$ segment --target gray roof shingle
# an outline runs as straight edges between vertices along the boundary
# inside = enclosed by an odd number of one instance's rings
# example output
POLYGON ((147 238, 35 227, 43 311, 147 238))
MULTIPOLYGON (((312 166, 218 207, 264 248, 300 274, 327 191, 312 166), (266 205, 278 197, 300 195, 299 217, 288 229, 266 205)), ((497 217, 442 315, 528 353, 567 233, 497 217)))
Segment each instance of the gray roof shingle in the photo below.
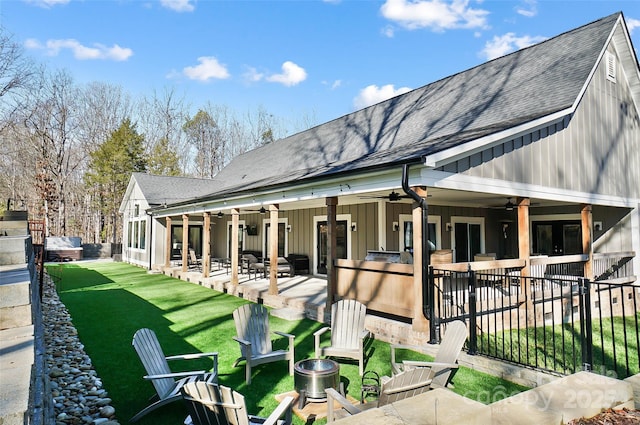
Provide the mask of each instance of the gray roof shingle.
POLYGON ((516 126, 570 107, 575 103, 621 14, 617 13, 540 43, 443 79, 388 100, 248 152, 237 157, 215 177, 220 185, 218 193, 247 190, 348 171, 410 161, 480 137, 516 126))
POLYGON ((146 201, 152 206, 177 203, 186 201, 204 196, 212 193, 215 189, 215 180, 207 179, 154 175, 137 172, 132 175, 145 196, 146 201))

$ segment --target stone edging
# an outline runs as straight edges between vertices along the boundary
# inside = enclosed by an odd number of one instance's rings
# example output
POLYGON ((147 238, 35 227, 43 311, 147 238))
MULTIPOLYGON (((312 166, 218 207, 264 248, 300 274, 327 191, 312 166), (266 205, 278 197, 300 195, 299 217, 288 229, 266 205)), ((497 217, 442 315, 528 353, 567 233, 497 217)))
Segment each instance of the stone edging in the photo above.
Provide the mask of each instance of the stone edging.
POLYGON ((51 277, 45 274, 44 279, 44 290, 42 304, 46 368, 49 379, 49 385, 52 395, 56 425, 119 425, 115 415, 115 410, 111 405, 111 400, 95 370, 89 357, 85 351, 65 305, 60 301, 51 277))

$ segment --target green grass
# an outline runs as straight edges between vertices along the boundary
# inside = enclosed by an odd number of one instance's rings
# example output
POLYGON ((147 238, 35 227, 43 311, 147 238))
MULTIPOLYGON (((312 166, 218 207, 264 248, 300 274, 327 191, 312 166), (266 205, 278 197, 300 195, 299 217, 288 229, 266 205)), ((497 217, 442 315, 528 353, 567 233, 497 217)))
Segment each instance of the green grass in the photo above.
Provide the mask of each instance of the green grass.
MULTIPOLYGON (((253 414, 268 415, 277 405, 274 395, 292 390, 294 385, 285 361, 254 367, 252 384, 247 388, 244 381, 244 363, 233 369, 232 364, 239 354, 238 344, 232 340, 235 330, 232 313, 235 308, 248 301, 163 275, 146 274, 146 270, 123 263, 101 262, 87 262, 48 266, 48 272, 56 282, 59 296, 69 311, 80 338, 112 400, 120 423, 126 423, 136 413, 148 404, 147 398, 154 394, 152 385, 141 378, 145 372, 131 344, 133 335, 138 328, 147 327, 155 331, 166 355, 218 351, 219 355, 219 382, 236 390, 245 395, 248 409, 253 414)), ((521 391, 527 388, 462 367, 455 378, 455 391, 467 397, 489 403, 521 391)), ((313 357, 313 332, 324 325, 307 319, 292 321, 271 317, 271 329, 295 334, 295 360, 313 357)), ((139 424, 180 424, 187 412, 182 403, 176 402, 157 409, 140 420, 139 424)), ((382 375, 390 375, 389 344, 374 339, 370 347, 370 355, 366 368, 382 375)), ((361 394, 357 362, 340 362, 341 378, 348 392, 358 399, 361 394)), ((171 362, 172 370, 195 370, 210 367, 210 363, 203 361, 171 362)), ((286 341, 276 341, 276 348, 285 348, 286 341)), ((298 424, 304 423, 299 419, 295 418, 298 424)))
MULTIPOLYGON (((579 322, 508 331, 503 333, 481 335, 478 340, 479 353, 500 357, 516 362, 568 374, 582 370, 582 341, 579 322)), ((632 316, 592 320, 592 330, 593 372, 623 378, 640 373, 640 360, 638 356, 638 339, 635 333, 636 325, 640 320, 640 312, 632 316)))

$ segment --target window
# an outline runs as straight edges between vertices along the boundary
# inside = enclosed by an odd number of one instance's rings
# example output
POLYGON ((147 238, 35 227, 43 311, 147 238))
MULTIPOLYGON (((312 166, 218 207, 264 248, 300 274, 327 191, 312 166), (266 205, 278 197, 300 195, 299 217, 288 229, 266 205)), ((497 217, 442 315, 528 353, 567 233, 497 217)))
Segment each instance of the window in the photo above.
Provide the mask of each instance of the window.
MULTIPOLYGON (((400 214, 399 217, 399 251, 404 251, 408 249, 413 253, 413 225, 412 216, 409 214, 400 214)), ((428 239, 432 245, 431 249, 441 249, 441 216, 428 216, 428 239)))
POLYGON ((136 204, 134 207, 134 212, 128 224, 128 230, 127 234, 128 238, 127 245, 129 248, 145 250, 146 248, 146 232, 147 220, 146 216, 140 216, 140 205, 136 204))
POLYGON ((480 217, 451 217, 452 223, 452 233, 451 238, 456 262, 465 262, 472 261, 475 255, 484 252, 484 218, 480 217))

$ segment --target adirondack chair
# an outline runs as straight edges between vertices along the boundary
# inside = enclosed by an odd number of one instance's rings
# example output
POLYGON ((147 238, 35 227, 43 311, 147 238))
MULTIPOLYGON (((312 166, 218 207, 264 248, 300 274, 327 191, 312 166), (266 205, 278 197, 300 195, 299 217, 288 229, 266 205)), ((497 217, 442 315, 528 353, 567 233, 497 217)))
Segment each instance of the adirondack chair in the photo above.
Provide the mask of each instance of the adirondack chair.
POLYGON ((294 397, 290 396, 284 398, 270 415, 266 418, 248 415, 243 395, 224 386, 203 382, 194 382, 185 385, 181 390, 190 416, 184 421, 185 425, 216 425, 223 424, 246 425, 258 424, 271 425, 276 424, 287 425, 292 423, 292 408, 294 397))
POLYGON ((132 344, 136 351, 147 373, 144 379, 151 380, 157 393, 151 398, 152 404, 146 407, 133 417, 129 422, 135 422, 151 411, 166 404, 181 399, 180 389, 187 383, 200 380, 212 383, 217 383, 218 353, 203 353, 169 356, 165 356, 154 331, 143 327, 135 333, 132 344), (168 360, 189 359, 196 359, 209 356, 213 361, 213 367, 211 372, 202 371, 194 371, 173 373, 168 366, 168 360))
POLYGON ((246 364, 246 381, 247 385, 251 384, 251 370, 253 366, 283 360, 289 360, 289 374, 293 376, 294 368, 294 336, 283 332, 274 331, 273 333, 282 337, 288 338, 288 350, 273 350, 269 326, 269 314, 267 309, 262 304, 244 304, 236 309, 233 314, 237 335, 232 338, 239 343, 241 355, 233 364, 235 368, 243 359, 246 364))
POLYGON ((335 420, 354 415, 368 409, 379 407, 429 391, 431 389, 433 372, 426 368, 413 368, 392 377, 381 377, 382 384, 379 397, 377 401, 356 405, 351 402, 343 395, 331 387, 324 390, 327 396, 327 422, 329 423, 335 420), (338 402, 343 408, 337 408, 335 402, 338 402))
POLYGON ((412 361, 408 360, 400 361, 396 361, 396 350, 408 350, 425 353, 422 347, 395 344, 391 346, 391 365, 393 375, 398 374, 405 370, 418 367, 423 368, 430 368, 433 372, 433 387, 446 387, 452 380, 457 370, 457 360, 467 337, 467 329, 466 324, 462 321, 457 320, 447 324, 446 332, 443 337, 433 362, 417 361, 412 361))
POLYGON ((355 300, 341 300, 332 304, 331 315, 331 326, 322 328, 314 333, 315 347, 315 357, 326 356, 331 356, 354 359, 359 362, 359 373, 361 377, 364 372, 364 338, 371 334, 364 327, 366 312, 366 306, 355 300), (328 331, 331 331, 331 342, 329 346, 321 346, 321 335, 328 331))

